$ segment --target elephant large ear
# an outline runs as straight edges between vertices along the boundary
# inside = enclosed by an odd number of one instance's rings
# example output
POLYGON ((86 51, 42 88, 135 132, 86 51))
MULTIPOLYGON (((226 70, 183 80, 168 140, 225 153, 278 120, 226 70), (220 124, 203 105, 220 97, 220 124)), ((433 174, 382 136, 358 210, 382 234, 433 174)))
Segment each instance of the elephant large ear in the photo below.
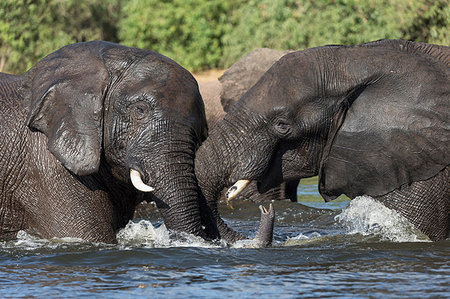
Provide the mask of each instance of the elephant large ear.
POLYGON ((27 79, 24 104, 28 109, 27 126, 40 131, 48 137, 48 148, 52 153, 64 166, 77 175, 87 175, 95 172, 99 169, 102 143, 103 121, 103 99, 108 83, 108 73, 101 57, 101 44, 96 42, 74 44, 64 47, 44 58, 29 70, 25 75, 27 79))
POLYGON ((356 98, 348 109, 344 108, 335 120, 328 142, 323 154, 319 177, 319 191, 326 200, 331 200, 343 193, 352 198, 361 195, 380 196, 411 182, 428 179, 446 167, 450 162, 449 146, 450 142, 450 122, 449 95, 442 81, 436 80, 423 85, 415 81, 403 87, 387 83, 381 89, 373 86, 366 87, 356 98))

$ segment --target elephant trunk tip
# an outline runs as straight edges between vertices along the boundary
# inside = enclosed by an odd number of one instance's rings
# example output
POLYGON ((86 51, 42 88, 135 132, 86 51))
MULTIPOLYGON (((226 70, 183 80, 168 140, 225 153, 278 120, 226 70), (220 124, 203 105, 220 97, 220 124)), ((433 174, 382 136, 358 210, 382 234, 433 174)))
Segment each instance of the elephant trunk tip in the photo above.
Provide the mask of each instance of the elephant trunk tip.
POLYGON ((255 240, 256 244, 260 247, 267 247, 272 244, 275 216, 275 212, 272 204, 270 204, 268 209, 261 205, 260 204, 259 208, 261 212, 261 217, 260 224, 255 240))

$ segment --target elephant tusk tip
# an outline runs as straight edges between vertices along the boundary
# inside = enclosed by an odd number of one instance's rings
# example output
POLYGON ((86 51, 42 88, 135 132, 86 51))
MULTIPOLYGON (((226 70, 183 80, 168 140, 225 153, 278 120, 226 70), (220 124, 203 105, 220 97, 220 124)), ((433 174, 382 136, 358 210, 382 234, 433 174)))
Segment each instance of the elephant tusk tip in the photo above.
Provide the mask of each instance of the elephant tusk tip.
POLYGON ((225 197, 227 201, 227 203, 238 195, 250 182, 250 180, 238 180, 233 186, 229 188, 225 195, 225 197))
POLYGON ((154 188, 146 184, 142 181, 141 175, 139 171, 132 169, 130 169, 130 176, 133 186, 138 190, 144 192, 150 192, 154 191, 154 188))

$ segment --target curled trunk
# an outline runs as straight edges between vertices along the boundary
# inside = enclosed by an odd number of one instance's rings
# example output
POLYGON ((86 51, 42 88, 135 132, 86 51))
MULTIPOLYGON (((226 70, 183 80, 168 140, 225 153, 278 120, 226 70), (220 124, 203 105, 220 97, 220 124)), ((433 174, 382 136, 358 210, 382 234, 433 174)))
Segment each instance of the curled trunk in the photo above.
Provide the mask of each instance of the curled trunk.
POLYGON ((266 247, 271 245, 273 237, 273 230, 274 226, 275 214, 272 204, 270 204, 268 210, 262 206, 259 206, 261 213, 261 219, 259 228, 257 234, 255 238, 256 245, 259 247, 266 247))

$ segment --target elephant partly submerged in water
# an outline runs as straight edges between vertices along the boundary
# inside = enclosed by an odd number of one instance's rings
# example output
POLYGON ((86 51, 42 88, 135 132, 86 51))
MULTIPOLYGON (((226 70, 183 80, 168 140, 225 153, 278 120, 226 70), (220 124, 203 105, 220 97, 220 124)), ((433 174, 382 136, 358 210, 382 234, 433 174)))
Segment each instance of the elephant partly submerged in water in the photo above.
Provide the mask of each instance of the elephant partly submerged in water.
POLYGON ((155 201, 169 229, 204 235, 200 214, 197 185, 194 173, 194 153, 207 134, 203 103, 195 80, 189 72, 170 59, 155 52, 127 47, 103 41, 67 45, 41 60, 22 76, 0 74, 0 186, 0 238, 13 238, 19 230, 34 230, 43 237, 77 237, 89 241, 115 242, 115 233, 132 218, 135 206, 142 200, 155 201))
POLYGON ((450 126, 450 48, 441 46, 397 40, 383 40, 357 46, 325 46, 287 54, 272 66, 252 88, 242 96, 222 120, 218 122, 196 154, 196 174, 202 191, 215 218, 221 237, 230 240, 242 237, 225 224, 217 211, 217 198, 224 187, 231 186, 228 197, 233 198, 251 181, 257 181, 259 190, 263 192, 284 181, 319 175, 319 191, 326 201, 331 200, 343 193, 352 198, 361 195, 370 195, 403 215, 433 240, 445 239, 449 231, 450 189, 450 155, 449 150, 450 126))

